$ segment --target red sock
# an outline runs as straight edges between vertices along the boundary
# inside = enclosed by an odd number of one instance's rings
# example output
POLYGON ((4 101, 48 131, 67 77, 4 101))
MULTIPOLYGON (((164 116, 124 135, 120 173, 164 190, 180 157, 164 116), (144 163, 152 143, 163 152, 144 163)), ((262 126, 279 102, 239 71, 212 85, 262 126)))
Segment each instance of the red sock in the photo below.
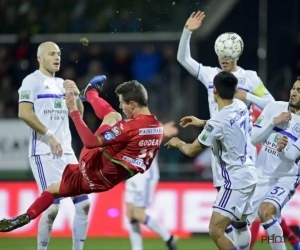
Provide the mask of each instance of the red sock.
POLYGON ((285 220, 283 218, 281 223, 282 224, 280 224, 283 231, 283 235, 288 238, 289 242, 293 245, 298 242, 299 242, 299 239, 298 238, 288 225, 287 225, 285 220))
POLYGON ((37 217, 50 206, 53 202, 55 198, 53 194, 47 191, 44 191, 39 198, 36 199, 34 203, 30 206, 26 213, 30 216, 31 220, 35 219, 37 217))
POLYGON ((91 104, 98 118, 99 118, 102 120, 108 114, 112 112, 117 112, 111 107, 112 106, 108 103, 102 98, 98 96, 98 92, 96 90, 90 89, 92 90, 87 91, 86 96, 87 101, 91 104))
POLYGON ((250 229, 251 231, 251 238, 250 249, 252 249, 254 245, 257 238, 258 232, 259 232, 260 224, 261 224, 259 220, 255 220, 252 224, 250 229))

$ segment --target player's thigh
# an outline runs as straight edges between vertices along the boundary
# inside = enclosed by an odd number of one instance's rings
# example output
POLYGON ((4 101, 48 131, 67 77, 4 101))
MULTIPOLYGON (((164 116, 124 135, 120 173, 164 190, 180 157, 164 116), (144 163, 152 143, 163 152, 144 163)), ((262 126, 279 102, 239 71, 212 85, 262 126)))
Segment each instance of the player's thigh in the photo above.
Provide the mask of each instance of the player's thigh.
POLYGON ((158 181, 157 179, 151 178, 142 174, 140 174, 138 178, 136 180, 136 189, 133 202, 134 207, 142 208, 146 208, 150 206, 153 198, 154 194, 158 181))
POLYGON ((125 203, 133 205, 134 199, 135 194, 137 190, 136 188, 137 186, 135 182, 137 176, 141 174, 137 174, 131 178, 126 180, 125 185, 125 203))
POLYGON ((231 221, 235 220, 240 221, 246 221, 247 215, 251 214, 253 211, 251 200, 253 196, 255 188, 255 184, 250 186, 242 189, 233 190, 235 189, 225 189, 223 186, 219 192, 218 192, 216 200, 213 206, 213 211, 219 213, 223 216, 228 217, 231 221))
POLYGON ((61 158, 56 158, 54 159, 52 155, 39 155, 37 156, 33 156, 29 157, 29 160, 32 171, 35 179, 38 185, 39 191, 42 192, 48 187, 51 185, 60 181, 64 170, 66 166, 65 160, 61 158))
POLYGON ((276 215, 275 215, 278 220, 281 220, 281 211, 286 204, 293 196, 299 184, 299 177, 297 176, 285 176, 287 177, 278 178, 276 184, 272 185, 265 197, 263 201, 264 202, 268 202, 273 204, 276 208, 276 215))
POLYGON ((262 182, 259 181, 256 185, 253 195, 251 199, 253 210, 253 212, 249 215, 247 217, 248 222, 251 223, 255 221, 257 219, 258 215, 258 210, 260 206, 267 194, 270 189, 271 186, 273 185, 272 182, 267 182, 262 181, 262 182))

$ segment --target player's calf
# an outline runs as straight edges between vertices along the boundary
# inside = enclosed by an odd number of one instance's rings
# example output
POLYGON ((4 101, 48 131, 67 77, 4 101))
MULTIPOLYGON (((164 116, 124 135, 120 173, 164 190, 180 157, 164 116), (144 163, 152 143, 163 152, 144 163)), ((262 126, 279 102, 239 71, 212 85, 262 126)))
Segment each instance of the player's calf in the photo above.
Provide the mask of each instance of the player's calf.
POLYGON ((209 233, 211 237, 219 249, 223 250, 227 250, 236 249, 233 242, 232 242, 230 238, 228 238, 225 232, 226 228, 230 225, 231 221, 229 218, 224 216, 219 213, 214 211, 211 218, 209 226, 209 233))

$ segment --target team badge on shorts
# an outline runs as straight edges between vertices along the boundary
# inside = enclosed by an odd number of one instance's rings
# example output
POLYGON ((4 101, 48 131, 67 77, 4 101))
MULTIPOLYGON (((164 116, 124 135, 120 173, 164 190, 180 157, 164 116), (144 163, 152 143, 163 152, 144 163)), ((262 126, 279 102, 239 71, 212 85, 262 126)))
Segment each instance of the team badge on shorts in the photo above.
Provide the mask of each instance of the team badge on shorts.
POLYGON ((115 137, 114 133, 110 130, 106 131, 102 133, 101 134, 105 140, 106 142, 107 140, 107 142, 115 139, 115 137))

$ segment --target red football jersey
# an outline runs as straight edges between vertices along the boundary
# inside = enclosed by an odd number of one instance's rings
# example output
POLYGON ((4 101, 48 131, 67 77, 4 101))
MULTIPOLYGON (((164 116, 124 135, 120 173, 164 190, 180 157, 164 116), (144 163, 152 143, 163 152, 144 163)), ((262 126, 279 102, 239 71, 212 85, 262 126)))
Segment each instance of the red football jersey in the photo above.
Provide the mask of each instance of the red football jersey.
POLYGON ((136 173, 136 171, 143 173, 145 171, 149 168, 160 146, 163 136, 163 125, 158 121, 154 115, 144 115, 140 114, 127 121, 123 120, 117 123, 109 130, 107 130, 97 135, 101 147, 103 147, 106 155, 111 158, 112 161, 132 170, 136 173))

